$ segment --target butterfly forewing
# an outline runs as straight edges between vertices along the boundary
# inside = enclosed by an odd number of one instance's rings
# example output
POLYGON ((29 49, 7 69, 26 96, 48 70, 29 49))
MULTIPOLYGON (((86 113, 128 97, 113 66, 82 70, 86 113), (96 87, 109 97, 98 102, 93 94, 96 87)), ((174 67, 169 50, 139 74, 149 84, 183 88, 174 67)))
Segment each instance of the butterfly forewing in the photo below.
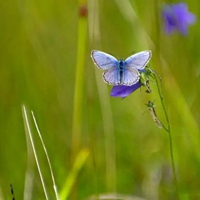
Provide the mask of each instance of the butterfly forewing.
POLYGON ((125 60, 126 66, 126 67, 130 68, 134 68, 138 70, 143 70, 149 61, 151 57, 151 51, 149 50, 145 50, 147 51, 143 51, 135 54, 129 57, 125 60))
POLYGON ((138 71, 136 70, 138 69, 131 68, 127 69, 129 68, 125 68, 122 75, 121 82, 122 85, 126 85, 129 86, 133 85, 139 81, 140 75, 138 71))
POLYGON ((111 55, 100 51, 94 50, 91 52, 91 56, 94 62, 99 69, 106 70, 110 69, 114 67, 117 67, 118 63, 118 61, 115 57, 111 55))

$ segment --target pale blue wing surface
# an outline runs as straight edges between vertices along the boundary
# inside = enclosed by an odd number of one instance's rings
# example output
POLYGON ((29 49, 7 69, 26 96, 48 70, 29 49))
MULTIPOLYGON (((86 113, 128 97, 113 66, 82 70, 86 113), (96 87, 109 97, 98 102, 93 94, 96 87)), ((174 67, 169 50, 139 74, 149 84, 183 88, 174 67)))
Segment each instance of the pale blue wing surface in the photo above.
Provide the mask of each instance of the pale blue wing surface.
POLYGON ((138 70, 143 70, 149 61, 151 57, 152 54, 150 50, 145 50, 147 51, 143 51, 135 54, 129 57, 125 60, 125 64, 127 68, 134 68, 138 70))
POLYGON ((140 77, 140 75, 137 69, 131 68, 125 68, 122 75, 121 81, 121 85, 123 85, 130 86, 135 84, 139 81, 140 77))
POLYGON ((107 83, 111 85, 120 85, 120 76, 119 69, 114 67, 108 70, 103 73, 103 80, 107 83))
POLYGON ((117 67, 118 65, 118 60, 113 56, 109 54, 105 53, 101 51, 95 50, 94 49, 91 53, 92 60, 93 60, 95 64, 99 69, 106 70, 110 69, 114 67, 117 67))

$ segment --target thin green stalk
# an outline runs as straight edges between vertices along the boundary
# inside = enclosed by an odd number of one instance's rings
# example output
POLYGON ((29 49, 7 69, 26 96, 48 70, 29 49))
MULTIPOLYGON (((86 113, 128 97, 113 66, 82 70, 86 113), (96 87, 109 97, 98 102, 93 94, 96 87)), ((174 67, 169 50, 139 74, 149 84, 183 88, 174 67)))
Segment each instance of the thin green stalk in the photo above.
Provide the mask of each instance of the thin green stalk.
POLYGON ((79 1, 79 9, 78 30, 77 58, 76 73, 75 78, 74 99, 73 122, 72 129, 72 163, 80 149, 81 137, 82 116, 82 105, 83 99, 84 81, 85 61, 87 32, 87 18, 86 16, 87 12, 86 1, 79 1))
MULTIPOLYGON (((83 94, 84 96, 84 83, 85 61, 86 50, 87 28, 87 4, 86 0, 79 0, 78 7, 79 11, 78 26, 78 31, 77 52, 77 56, 76 71, 75 78, 74 99, 74 107, 73 114, 72 131, 72 135, 71 142, 72 146, 71 151, 71 164, 72 166, 79 151, 80 151, 81 145, 82 120, 83 94)), ((74 186, 71 199, 76 199, 76 189, 75 184, 74 186)))
MULTIPOLYGON (((177 180, 176 175, 174 158, 173 151, 173 145, 172 141, 171 128, 170 124, 169 119, 166 108, 164 103, 163 94, 162 82, 160 76, 154 71, 152 72, 154 78, 155 78, 158 91, 158 92, 163 109, 167 124, 167 127, 163 125, 164 130, 167 132, 168 132, 169 140, 169 146, 171 161, 173 174, 175 187, 176 188, 177 198, 180 199, 179 197, 179 193, 177 180), (160 81, 161 87, 160 89, 159 83, 157 77, 158 76, 160 81)), ((156 39, 154 39, 157 52, 158 56, 160 53, 160 31, 161 29, 159 19, 160 18, 159 15, 161 15, 157 12, 155 12, 156 27, 155 38, 156 39)), ((155 1, 155 11, 159 10, 160 8, 161 3, 160 0, 156 0, 158 1, 155 1)), ((159 61, 160 63, 160 60, 159 61)))
MULTIPOLYGON (((103 130, 105 138, 105 149, 106 171, 106 183, 107 191, 111 192, 109 191, 115 192, 116 190, 117 181, 116 164, 116 157, 115 138, 113 120, 113 119, 110 100, 109 96, 106 94, 108 93, 106 84, 102 84, 102 78, 99 77, 99 72, 98 74, 97 70, 95 70, 96 79, 97 86, 99 95, 101 110, 103 122, 103 130)), ((101 46, 101 40, 99 14, 99 8, 98 1, 94 1, 93 4, 94 9, 91 9, 89 21, 90 31, 90 35, 89 33, 92 42, 95 43, 95 46, 101 46)))
MULTIPOLYGON (((161 87, 160 89, 159 83, 157 77, 158 76, 156 72, 151 73, 156 81, 156 85, 157 85, 158 92, 160 99, 162 105, 166 120, 167 124, 167 128, 162 124, 164 129, 165 129, 166 132, 168 132, 169 140, 169 144, 171 160, 172 167, 174 179, 175 187, 176 187, 176 191, 178 198, 179 199, 180 199, 179 197, 179 193, 177 180, 176 176, 175 165, 173 151, 173 145, 171 132, 171 128, 168 115, 166 109, 164 102, 163 95, 162 90, 161 92, 162 84, 161 86, 161 87)), ((160 78, 160 83, 161 85, 162 83, 160 78)))
POLYGON ((78 154, 75 160, 72 168, 71 171, 66 179, 63 187, 59 195, 61 200, 65 200, 68 199, 73 186, 74 186, 76 179, 86 160, 89 155, 89 150, 87 149, 82 149, 78 154))

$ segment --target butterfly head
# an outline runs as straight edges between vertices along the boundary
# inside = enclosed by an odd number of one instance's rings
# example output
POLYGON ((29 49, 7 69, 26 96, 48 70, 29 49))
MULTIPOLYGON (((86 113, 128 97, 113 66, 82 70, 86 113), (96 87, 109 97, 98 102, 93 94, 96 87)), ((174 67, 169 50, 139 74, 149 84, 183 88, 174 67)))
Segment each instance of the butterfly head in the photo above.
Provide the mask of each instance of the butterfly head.
POLYGON ((124 66, 125 62, 123 59, 121 59, 117 62, 119 63, 119 68, 121 68, 121 70, 124 66))

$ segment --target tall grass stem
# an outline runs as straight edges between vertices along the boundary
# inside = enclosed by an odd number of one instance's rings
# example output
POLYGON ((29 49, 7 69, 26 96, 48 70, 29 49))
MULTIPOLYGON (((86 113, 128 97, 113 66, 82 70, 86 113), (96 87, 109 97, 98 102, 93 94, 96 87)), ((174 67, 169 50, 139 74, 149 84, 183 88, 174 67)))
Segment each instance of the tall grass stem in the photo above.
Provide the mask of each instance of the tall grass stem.
POLYGON ((32 148, 36 163, 39 174, 41 181, 44 192, 44 193, 46 200, 50 199, 48 197, 46 188, 42 174, 41 169, 37 155, 37 154, 34 143, 31 130, 30 125, 29 119, 28 118, 27 111, 25 105, 22 105, 22 112, 24 123, 26 136, 29 137, 31 144, 32 148))
POLYGON ((33 111, 31 111, 32 116, 35 126, 41 142, 46 156, 50 171, 53 184, 53 188, 55 193, 56 199, 57 200, 59 200, 59 198, 56 185, 54 176, 50 160, 48 154, 48 152, 47 151, 42 137, 38 126, 37 123, 36 119, 34 115, 33 111))
POLYGON ((159 77, 161 86, 161 89, 160 87, 157 76, 158 76, 160 76, 156 73, 154 71, 153 76, 156 81, 157 88, 161 103, 165 116, 167 124, 167 128, 164 126, 163 126, 165 131, 168 132, 169 140, 169 146, 171 161, 173 174, 175 186, 178 199, 180 199, 179 196, 178 184, 177 182, 175 166, 173 150, 173 144, 171 132, 171 128, 169 119, 165 105, 163 96, 162 85, 162 81, 160 77, 159 77))
MULTIPOLYGON (((77 55, 76 72, 75 77, 74 98, 74 105, 73 114, 72 135, 72 164, 74 160, 74 159, 79 151, 80 147, 81 139, 82 119, 82 108, 84 89, 84 82, 85 62, 86 49, 87 29, 87 17, 79 15, 78 22, 78 38, 77 51, 77 55)), ((86 6, 86 1, 79 1, 79 8, 80 10, 82 6, 86 6)))

